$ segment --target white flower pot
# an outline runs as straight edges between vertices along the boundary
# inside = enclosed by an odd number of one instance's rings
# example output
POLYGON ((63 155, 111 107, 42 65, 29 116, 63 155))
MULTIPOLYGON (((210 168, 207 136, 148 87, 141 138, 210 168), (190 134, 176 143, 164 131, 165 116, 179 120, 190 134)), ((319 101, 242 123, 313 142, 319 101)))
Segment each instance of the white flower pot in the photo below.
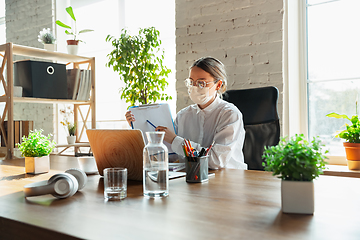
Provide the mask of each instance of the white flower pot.
POLYGON ((49 155, 41 157, 25 157, 25 172, 31 174, 36 174, 45 173, 49 172, 50 168, 50 166, 49 155))
POLYGON ((76 140, 76 136, 67 136, 67 140, 68 144, 74 144, 76 140))
POLYGON ((44 44, 44 49, 48 51, 55 51, 55 44, 44 44))
POLYGON ((78 51, 78 45, 67 45, 67 49, 68 53, 73 55, 77 55, 78 51))
POLYGON ((310 181, 292 181, 282 180, 281 185, 281 189, 282 211, 285 213, 314 214, 314 185, 313 181, 309 182, 310 181))

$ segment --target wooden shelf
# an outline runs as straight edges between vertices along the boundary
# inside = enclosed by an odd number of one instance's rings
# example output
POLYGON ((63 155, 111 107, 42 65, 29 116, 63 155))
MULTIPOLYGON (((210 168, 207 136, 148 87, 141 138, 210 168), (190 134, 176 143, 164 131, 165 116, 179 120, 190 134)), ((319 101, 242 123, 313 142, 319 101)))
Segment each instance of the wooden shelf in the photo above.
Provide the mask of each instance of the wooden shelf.
POLYGON ((11 43, 7 43, 0 46, 0 86, 4 88, 5 94, 4 96, 0 96, 0 102, 5 103, 4 111, 0 117, 0 131, 4 136, 6 148, 6 159, 12 159, 14 156, 14 121, 13 106, 15 102, 34 103, 52 103, 56 104, 61 103, 74 105, 74 122, 76 123, 83 122, 82 129, 76 128, 76 142, 80 141, 82 135, 87 127, 86 124, 89 115, 91 120, 91 128, 96 128, 95 101, 95 57, 90 57, 78 56, 65 53, 47 51, 47 50, 24 46, 11 43), (16 55, 35 58, 67 63, 67 65, 72 63, 74 68, 79 68, 79 64, 88 64, 88 67, 91 71, 91 89, 90 100, 85 101, 81 100, 63 99, 53 99, 24 97, 13 97, 13 90, 14 79, 13 72, 13 56, 16 55), (80 107, 82 105, 88 105, 88 112, 83 114, 80 107), (3 123, 7 116, 8 123, 6 132, 3 126, 3 123), (4 77, 6 73, 7 79, 4 77))
MULTIPOLYGON (((91 101, 78 100, 66 99, 53 99, 41 98, 23 97, 14 97, 13 100, 14 102, 18 102, 37 103, 54 103, 59 104, 57 103, 70 104, 75 104, 86 105, 91 103, 91 101)), ((6 102, 7 98, 6 96, 0 96, 0 102, 6 102)))
MULTIPOLYGON (((79 62, 88 61, 92 59, 88 57, 86 57, 68 54, 67 53, 55 52, 48 51, 44 49, 40 49, 31 47, 18 45, 16 44, 12 44, 13 55, 18 55, 35 58, 44 59, 53 61, 70 62, 79 62)), ((6 48, 6 44, 2 45, 0 45, 0 52, 5 52, 6 48)))

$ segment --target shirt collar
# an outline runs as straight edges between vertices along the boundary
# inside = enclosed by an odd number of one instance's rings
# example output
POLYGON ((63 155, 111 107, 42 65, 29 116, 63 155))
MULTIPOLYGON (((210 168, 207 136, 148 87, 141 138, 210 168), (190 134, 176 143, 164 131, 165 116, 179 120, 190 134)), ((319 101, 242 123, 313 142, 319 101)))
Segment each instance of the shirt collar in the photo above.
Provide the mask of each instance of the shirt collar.
POLYGON ((214 109, 219 105, 220 101, 220 100, 219 96, 216 96, 215 100, 208 106, 206 108, 202 109, 201 110, 197 104, 195 104, 196 106, 196 114, 197 114, 202 111, 205 113, 211 112, 214 109))

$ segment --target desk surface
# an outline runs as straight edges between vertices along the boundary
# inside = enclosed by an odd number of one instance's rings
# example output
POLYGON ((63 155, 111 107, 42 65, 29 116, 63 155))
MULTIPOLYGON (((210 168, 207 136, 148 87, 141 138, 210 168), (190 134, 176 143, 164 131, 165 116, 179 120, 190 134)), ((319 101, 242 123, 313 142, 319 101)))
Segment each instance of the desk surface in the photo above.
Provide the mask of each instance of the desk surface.
POLYGON ((71 198, 60 200, 54 200, 48 196, 40 197, 30 201, 25 199, 22 188, 25 184, 49 178, 53 174, 78 165, 76 159, 68 157, 51 156, 51 173, 34 176, 24 174, 24 160, 14 160, 2 161, 0 167, 0 239, 157 239, 278 239, 360 239, 360 203, 359 178, 324 176, 315 181, 315 215, 282 214, 281 210, 280 181, 267 172, 235 170, 218 170, 208 183, 187 184, 184 178, 170 180, 170 196, 163 199, 147 199, 142 196, 142 182, 128 182, 128 197, 123 201, 105 202, 103 198, 103 179, 98 175, 90 175, 86 187, 71 198))

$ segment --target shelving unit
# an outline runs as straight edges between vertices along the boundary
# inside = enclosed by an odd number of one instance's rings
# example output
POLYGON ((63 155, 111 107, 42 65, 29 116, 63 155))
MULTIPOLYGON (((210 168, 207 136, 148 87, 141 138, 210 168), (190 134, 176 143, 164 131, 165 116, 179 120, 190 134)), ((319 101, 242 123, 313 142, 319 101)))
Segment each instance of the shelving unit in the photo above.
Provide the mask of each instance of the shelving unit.
POLYGON ((18 45, 11 43, 7 43, 0 46, 0 86, 4 87, 5 95, 0 97, 0 103, 4 102, 5 106, 4 110, 0 117, 0 131, 6 140, 5 144, 6 148, 6 159, 10 159, 14 158, 14 118, 13 114, 14 102, 39 103, 55 103, 74 104, 74 122, 77 123, 81 120, 84 124, 80 132, 78 128, 76 130, 76 142, 79 143, 79 140, 87 127, 86 126, 86 122, 91 112, 91 128, 96 128, 95 105, 95 57, 86 57, 57 52, 52 52, 41 49, 18 45), (14 55, 57 61, 58 63, 73 64, 73 68, 79 68, 79 65, 88 64, 88 69, 91 69, 91 89, 90 100, 85 101, 66 99, 48 99, 40 98, 18 97, 13 97, 13 87, 14 83, 13 68, 13 57, 14 55), (84 116, 79 106, 86 105, 88 106, 88 110, 85 116, 84 116), (7 126, 7 135, 3 126, 6 116, 9 123, 7 126), (5 69, 7 78, 4 77, 4 71, 5 69))

